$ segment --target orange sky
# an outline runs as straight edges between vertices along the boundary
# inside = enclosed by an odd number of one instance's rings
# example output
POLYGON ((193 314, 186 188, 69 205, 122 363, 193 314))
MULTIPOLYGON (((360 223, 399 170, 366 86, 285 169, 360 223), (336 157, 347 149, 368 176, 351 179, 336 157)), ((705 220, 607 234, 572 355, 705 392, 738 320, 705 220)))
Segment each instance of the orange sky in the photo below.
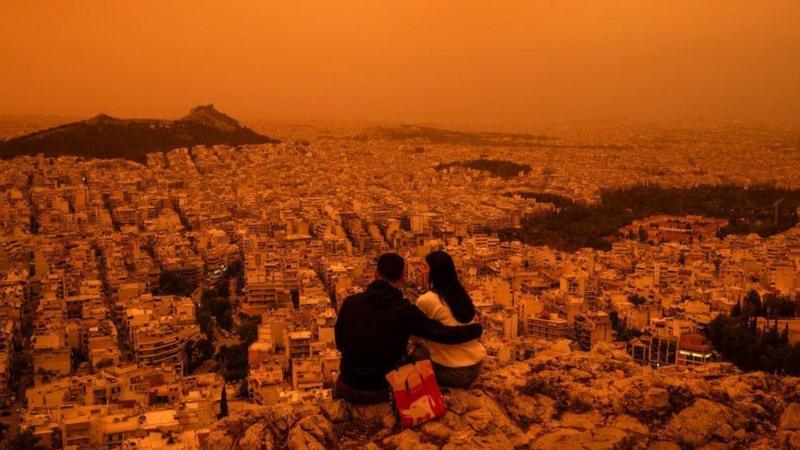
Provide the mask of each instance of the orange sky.
POLYGON ((523 123, 612 118, 656 119, 737 118, 748 120, 800 120, 800 0, 697 1, 598 0, 508 1, 267 1, 228 1, 0 0, 0 113, 36 113, 87 116, 103 112, 124 117, 178 117, 195 104, 213 102, 222 110, 238 118, 347 119, 492 123, 523 123))

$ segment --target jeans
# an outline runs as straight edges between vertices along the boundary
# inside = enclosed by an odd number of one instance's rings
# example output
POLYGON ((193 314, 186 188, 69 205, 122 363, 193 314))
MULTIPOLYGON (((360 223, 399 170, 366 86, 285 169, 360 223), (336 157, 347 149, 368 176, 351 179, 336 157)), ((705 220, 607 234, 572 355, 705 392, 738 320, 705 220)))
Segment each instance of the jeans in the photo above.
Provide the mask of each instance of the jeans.
MULTIPOLYGON (((460 367, 448 367, 440 365, 435 362, 431 361, 436 379, 438 384, 443 387, 468 388, 477 378, 483 363, 482 361, 470 366, 460 367)), ((418 361, 431 358, 428 349, 423 345, 417 345, 409 357, 414 361, 418 361)))
POLYGON ((389 402, 391 394, 388 388, 381 390, 363 390, 354 388, 345 384, 339 376, 334 386, 332 394, 334 399, 343 399, 352 404, 373 404, 389 402))

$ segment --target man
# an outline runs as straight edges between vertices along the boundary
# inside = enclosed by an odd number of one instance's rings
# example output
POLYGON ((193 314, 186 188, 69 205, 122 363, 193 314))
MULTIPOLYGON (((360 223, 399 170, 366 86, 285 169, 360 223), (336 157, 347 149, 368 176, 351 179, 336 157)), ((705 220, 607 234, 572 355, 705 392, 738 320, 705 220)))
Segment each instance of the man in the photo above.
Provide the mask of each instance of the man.
POLYGON ((334 391, 334 398, 343 398, 352 403, 368 404, 389 401, 390 391, 385 375, 399 366, 404 358, 409 338, 413 335, 444 344, 458 344, 479 338, 482 333, 482 326, 478 323, 459 326, 444 326, 440 322, 430 319, 415 305, 405 299, 398 287, 402 282, 405 268, 403 258, 395 253, 386 253, 379 258, 374 280, 364 292, 348 296, 341 306, 335 326, 335 336, 337 347, 341 353, 340 373, 334 391))

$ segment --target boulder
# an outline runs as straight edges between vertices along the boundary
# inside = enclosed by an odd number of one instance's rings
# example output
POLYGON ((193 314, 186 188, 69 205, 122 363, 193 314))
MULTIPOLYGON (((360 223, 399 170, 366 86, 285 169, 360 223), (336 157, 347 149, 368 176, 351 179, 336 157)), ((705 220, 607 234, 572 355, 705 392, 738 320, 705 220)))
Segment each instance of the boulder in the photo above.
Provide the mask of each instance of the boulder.
POLYGON ((512 398, 502 403, 508 414, 514 421, 524 426, 530 425, 532 423, 541 421, 540 410, 540 406, 532 397, 519 395, 512 398))
POLYGON ((620 429, 633 434, 645 435, 649 434, 649 430, 647 426, 643 424, 634 417, 627 415, 620 415, 613 419, 610 425, 615 428, 620 429))
POLYGON ((582 447, 581 443, 581 432, 570 429, 559 429, 542 436, 533 442, 532 449, 537 450, 566 449, 579 449, 582 447))
POLYGON ((233 448, 234 442, 233 437, 229 435, 223 430, 214 430, 208 435, 207 440, 207 446, 209 450, 222 450, 229 449, 233 448))
POLYGON ((786 447, 790 449, 791 450, 800 450, 800 433, 792 433, 786 440, 786 447))
POLYGON ((262 423, 256 423, 248 428, 239 442, 238 448, 241 450, 271 450, 273 447, 273 441, 272 436, 267 426, 262 423))
POLYGON ((374 430, 384 428, 388 425, 394 425, 394 413, 392 407, 389 403, 383 403, 372 405, 348 405, 350 418, 349 422, 365 430, 374 430))
POLYGON ((786 407, 780 418, 780 431, 800 431, 800 403, 792 403, 786 407))
POLYGON ((328 419, 335 423, 342 422, 349 418, 348 406, 346 402, 342 400, 326 400, 321 405, 322 412, 328 419))
POLYGON ((334 429, 332 423, 324 417, 320 415, 312 415, 299 420, 292 429, 298 428, 314 437, 318 441, 324 443, 330 443, 336 440, 334 429))
POLYGON ((672 442, 666 441, 657 441, 650 444, 647 448, 647 450, 681 450, 680 446, 672 442))
POLYGON ((722 443, 720 442, 710 442, 700 447, 696 450, 729 450, 733 447, 731 445, 722 443))
POLYGON ((325 450, 326 446, 321 443, 310 434, 306 432, 299 427, 293 427, 289 432, 287 443, 287 448, 290 450, 325 450))
MULTIPOLYGON (((629 448, 628 442, 630 441, 630 436, 628 432, 617 428, 607 427, 599 428, 591 432, 590 439, 582 443, 583 447, 588 450, 614 450, 622 448, 629 448)), ((587 437, 585 433, 583 437, 587 437)))
POLYGON ((588 371, 575 368, 569 370, 570 376, 575 380, 579 382, 585 382, 590 380, 595 377, 588 371))
POLYGON ((725 406, 702 398, 696 400, 692 405, 684 409, 671 420, 667 427, 667 431, 675 440, 690 446, 701 447, 716 438, 724 442, 730 441, 734 432, 732 425, 732 412, 725 406))
POLYGON ((385 438, 382 442, 386 448, 394 450, 438 450, 437 446, 430 444, 421 442, 419 434, 409 429, 405 430, 392 436, 385 438))
POLYGON ((604 419, 597 413, 591 413, 579 414, 568 412, 561 416, 560 421, 560 427, 575 429, 583 431, 590 430, 594 430, 604 419))
POLYGON ((643 407, 645 411, 652 412, 657 412, 667 410, 670 405, 669 399, 670 399, 669 393, 666 389, 660 388, 650 388, 644 393, 643 400, 643 407))
POLYGON ((439 421, 433 421, 427 422, 420 427, 421 433, 430 438, 434 440, 445 442, 450 438, 453 433, 453 429, 452 429, 443 423, 439 421))
POLYGON ((454 389, 446 398, 446 402, 448 410, 460 415, 466 414, 468 412, 480 408, 481 404, 480 398, 470 390, 460 389, 454 389))

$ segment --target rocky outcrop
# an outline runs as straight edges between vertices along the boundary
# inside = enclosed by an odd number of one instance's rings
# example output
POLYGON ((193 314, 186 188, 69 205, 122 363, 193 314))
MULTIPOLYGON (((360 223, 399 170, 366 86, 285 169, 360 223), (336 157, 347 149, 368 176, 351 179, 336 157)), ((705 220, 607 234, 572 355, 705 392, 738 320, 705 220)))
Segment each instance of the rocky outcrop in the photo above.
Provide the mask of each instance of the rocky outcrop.
POLYGON ((122 158, 145 163, 147 153, 201 145, 226 145, 235 146, 253 144, 274 144, 280 141, 259 134, 248 128, 242 126, 234 119, 218 111, 211 105, 203 105, 192 109, 190 114, 178 120, 134 119, 118 119, 102 114, 86 120, 62 125, 6 140, 0 139, 0 158, 11 158, 17 156, 43 154, 49 158, 67 155, 101 159, 122 158))
POLYGON ((800 449, 800 403, 794 402, 786 407, 781 416, 779 428, 780 432, 779 438, 782 445, 793 450, 800 449))
POLYGON ((645 449, 654 450, 750 448, 767 449, 800 449, 800 378, 774 376, 762 373, 743 374, 729 364, 721 363, 695 369, 666 367, 655 370, 637 365, 624 352, 602 345, 591 352, 573 352, 563 343, 543 343, 533 358, 483 374, 472 390, 451 389, 444 392, 448 410, 446 416, 409 430, 399 430, 390 405, 356 406, 332 399, 311 405, 277 405, 234 414, 216 423, 212 428, 207 447, 213 449, 269 450, 273 448, 306 449, 352 448, 401 450, 468 449, 645 449))

